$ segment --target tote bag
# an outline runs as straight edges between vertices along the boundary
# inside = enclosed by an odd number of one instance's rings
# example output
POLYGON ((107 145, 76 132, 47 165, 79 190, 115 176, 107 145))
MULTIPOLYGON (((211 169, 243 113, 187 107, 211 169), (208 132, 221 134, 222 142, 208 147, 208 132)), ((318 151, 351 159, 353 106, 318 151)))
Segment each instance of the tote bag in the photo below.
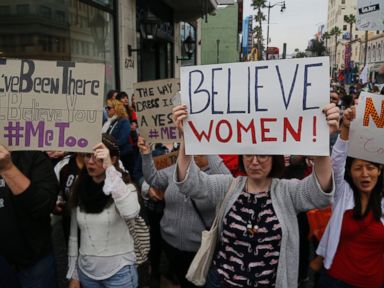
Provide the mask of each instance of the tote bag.
POLYGON ((224 214, 224 210, 225 208, 223 204, 227 202, 227 200, 235 186, 236 178, 232 182, 229 189, 226 194, 224 200, 221 202, 219 211, 216 214, 213 222, 211 227, 209 231, 205 230, 202 233, 202 238, 200 247, 191 263, 186 275, 186 279, 187 279, 191 282, 197 286, 204 286, 205 284, 207 275, 212 262, 217 242, 218 236, 219 217, 224 214))
POLYGON ((147 261, 150 248, 150 238, 149 229, 145 222, 145 221, 142 217, 138 215, 134 219, 130 219, 126 220, 127 225, 131 235, 132 235, 134 242, 134 250, 136 257, 136 264, 140 265, 141 264, 147 261))
MULTIPOLYGON (((136 256, 136 264, 140 265, 148 260, 148 256, 150 249, 150 237, 149 228, 146 223, 144 219, 138 214, 135 218, 131 219, 127 219, 125 220, 128 227, 130 233, 134 241, 134 252, 136 256)), ((128 184, 131 190, 136 191, 136 187, 132 184, 128 184)))

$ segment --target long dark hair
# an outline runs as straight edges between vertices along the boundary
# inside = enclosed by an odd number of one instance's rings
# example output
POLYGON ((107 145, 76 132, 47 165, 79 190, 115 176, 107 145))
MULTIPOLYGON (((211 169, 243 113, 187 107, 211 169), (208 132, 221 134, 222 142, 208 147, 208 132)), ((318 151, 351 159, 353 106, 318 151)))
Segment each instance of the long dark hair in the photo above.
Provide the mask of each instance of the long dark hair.
MULTIPOLYGON (((371 193, 370 196, 367 209, 366 209, 365 213, 362 213, 361 193, 354 184, 351 174, 351 169, 352 165, 356 158, 351 157, 347 157, 346 161, 344 178, 349 184, 353 191, 355 205, 353 211, 353 218, 358 220, 363 219, 371 210, 375 220, 379 222, 383 212, 381 208, 381 202, 383 195, 383 176, 379 174, 378 180, 371 193)), ((374 165, 381 170, 381 165, 373 162, 366 161, 374 165)))
MULTIPOLYGON (((280 155, 272 155, 272 168, 268 175, 268 177, 277 178, 281 178, 284 172, 285 167, 284 160, 284 156, 280 155)), ((243 155, 239 155, 238 162, 239 169, 240 171, 246 173, 243 161, 243 155)))
MULTIPOLYGON (((134 110, 129 103, 127 106, 125 106, 126 111, 128 115, 130 121, 132 121, 133 117, 134 110)), ((129 98, 127 93, 123 91, 119 92, 116 96, 116 100, 122 101, 121 100, 121 99, 126 97, 129 98)))
MULTIPOLYGON (((102 190, 104 185, 104 181, 100 183, 95 183, 92 178, 88 173, 86 167, 83 167, 78 176, 72 190, 70 201, 70 207, 73 208, 79 206, 81 210, 87 213, 100 213, 107 207, 113 203, 111 195, 105 195, 102 190)), ((121 173, 122 173, 122 178, 125 183, 132 183, 128 173, 121 168, 119 162, 120 152, 116 141, 114 137, 108 134, 104 133, 102 136, 102 142, 109 150, 111 158, 117 157, 114 165, 115 169, 121 173)))

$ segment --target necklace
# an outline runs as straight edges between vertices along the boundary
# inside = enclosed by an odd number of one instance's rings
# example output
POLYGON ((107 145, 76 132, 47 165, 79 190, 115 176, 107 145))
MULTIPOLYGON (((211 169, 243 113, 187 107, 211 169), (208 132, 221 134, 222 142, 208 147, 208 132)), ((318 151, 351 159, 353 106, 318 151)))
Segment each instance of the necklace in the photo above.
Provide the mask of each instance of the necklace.
MULTIPOLYGON (((256 224, 254 223, 252 223, 251 219, 247 221, 246 230, 247 235, 252 238, 256 234, 258 229, 259 229, 259 226, 257 225, 258 219, 254 219, 256 220, 256 224)), ((250 194, 249 196, 250 198, 252 194, 253 196, 255 201, 254 204, 258 203, 257 202, 257 198, 255 194, 256 193, 250 193, 249 190, 249 186, 248 179, 246 180, 245 191, 246 193, 250 194)))

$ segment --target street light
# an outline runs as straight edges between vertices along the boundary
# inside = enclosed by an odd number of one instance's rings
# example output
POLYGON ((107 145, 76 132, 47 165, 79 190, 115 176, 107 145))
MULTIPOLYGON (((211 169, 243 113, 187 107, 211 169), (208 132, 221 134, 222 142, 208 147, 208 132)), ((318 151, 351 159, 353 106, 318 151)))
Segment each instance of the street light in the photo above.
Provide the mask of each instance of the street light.
POLYGON ((286 6, 285 1, 281 1, 271 5, 270 1, 269 3, 266 7, 268 8, 267 31, 267 37, 266 42, 267 40, 266 47, 266 60, 268 60, 268 52, 269 36, 269 32, 270 14, 270 9, 276 6, 280 6, 281 7, 280 12, 283 13, 286 8, 286 6))

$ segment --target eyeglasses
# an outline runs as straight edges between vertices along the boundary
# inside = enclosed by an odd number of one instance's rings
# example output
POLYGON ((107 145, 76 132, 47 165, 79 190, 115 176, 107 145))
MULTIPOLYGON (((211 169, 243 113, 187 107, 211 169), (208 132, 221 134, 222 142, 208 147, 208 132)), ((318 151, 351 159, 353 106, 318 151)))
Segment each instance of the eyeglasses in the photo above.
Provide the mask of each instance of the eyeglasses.
POLYGON ((105 110, 109 111, 110 110, 114 108, 110 106, 106 106, 105 109, 105 110))
POLYGON ((259 164, 262 164, 269 160, 272 157, 269 155, 243 155, 245 161, 246 160, 248 162, 252 162, 256 156, 256 158, 259 164))

